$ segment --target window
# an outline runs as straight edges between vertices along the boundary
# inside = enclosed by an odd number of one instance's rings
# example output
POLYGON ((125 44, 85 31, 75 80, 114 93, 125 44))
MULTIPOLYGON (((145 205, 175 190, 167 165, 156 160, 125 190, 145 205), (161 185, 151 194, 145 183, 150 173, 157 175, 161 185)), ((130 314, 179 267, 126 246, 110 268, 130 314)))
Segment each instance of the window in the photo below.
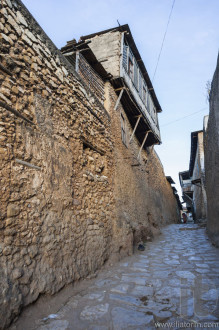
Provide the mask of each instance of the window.
POLYGON ((128 71, 129 75, 133 82, 134 78, 134 68, 132 59, 129 57, 128 67, 128 71))
POLYGON ((143 85, 142 87, 143 81, 142 76, 140 70, 139 73, 139 94, 142 100, 143 96, 143 85))
POLYGON ((139 86, 138 85, 138 75, 139 77, 138 66, 136 61, 134 58, 134 84, 137 90, 138 90, 139 86))
POLYGON ((146 103, 146 88, 147 87, 143 86, 143 92, 142 99, 143 97, 143 102, 146 103))
POLYGON ((128 70, 128 46, 124 44, 123 47, 123 65, 126 71, 128 70))
POLYGON ((127 146, 126 131, 125 119, 123 115, 121 113, 121 132, 122 142, 123 142, 125 146, 127 146))
POLYGON ((150 114, 151 112, 151 100, 150 95, 148 92, 147 99, 147 106, 146 104, 147 110, 150 114))

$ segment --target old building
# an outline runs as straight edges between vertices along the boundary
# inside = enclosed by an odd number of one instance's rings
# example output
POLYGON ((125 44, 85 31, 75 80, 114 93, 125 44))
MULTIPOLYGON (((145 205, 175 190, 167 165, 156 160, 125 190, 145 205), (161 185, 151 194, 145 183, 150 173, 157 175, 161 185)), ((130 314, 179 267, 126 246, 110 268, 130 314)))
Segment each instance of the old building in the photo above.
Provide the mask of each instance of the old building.
POLYGON ((0 283, 2 291, 0 298, 0 311, 1 327, 6 326, 20 312, 21 308, 31 303, 44 293, 53 294, 69 283, 74 282, 96 272, 106 262, 116 260, 133 253, 133 244, 150 239, 159 231, 159 227, 168 223, 178 221, 177 202, 170 185, 166 179, 162 165, 152 145, 161 143, 157 114, 161 109, 148 75, 127 25, 116 29, 81 38, 79 43, 72 42, 70 49, 63 50, 64 56, 54 45, 28 11, 19 0, 2 0, 0 11, 0 132, 1 184, 0 243, 0 283), (82 51, 85 47, 90 49, 82 51))
MULTIPOLYGON (((120 223, 126 223, 135 218, 133 223, 134 241, 153 236, 157 231, 159 221, 165 223, 172 212, 171 219, 178 211, 178 204, 171 210, 170 203, 175 195, 171 196, 169 201, 165 198, 166 202, 162 199, 165 195, 164 190, 161 195, 156 191, 159 184, 159 180, 163 180, 163 167, 152 145, 161 143, 157 114, 161 109, 148 74, 136 46, 128 25, 118 27, 81 37, 78 43, 74 39, 68 42, 61 50, 66 57, 85 81, 92 89, 95 94, 101 92, 98 96, 102 101, 112 120, 112 132, 115 138, 115 151, 116 155, 115 190, 117 194, 116 202, 120 223), (150 209, 149 204, 156 202, 157 207, 150 209), (148 222, 145 222, 145 209, 147 209, 148 222), (93 74, 93 70, 98 73, 98 80, 93 74), (163 206, 167 202, 167 209, 163 206), (129 176, 130 182, 126 181, 129 176), (88 76, 85 71, 90 72, 88 76), (104 81, 105 85, 103 90, 104 81)), ((162 182, 159 187, 164 187, 162 182)))
POLYGON ((181 217, 182 206, 177 190, 174 186, 171 186, 175 184, 175 183, 171 176, 166 176, 166 178, 169 183, 170 184, 173 191, 174 197, 176 198, 177 204, 177 211, 179 215, 179 222, 181 217))
POLYGON ((207 212, 207 201, 205 187, 205 177, 204 154, 204 150, 203 131, 197 131, 191 133, 191 147, 190 162, 189 171, 192 185, 193 197, 193 209, 196 221, 206 220, 207 212))
MULTIPOLYGON (((82 62, 84 56, 94 67, 98 71, 97 61, 102 64, 107 73, 114 90, 118 96, 114 111, 117 108, 120 101, 125 111, 133 130, 133 132, 141 144, 140 150, 144 147, 150 146, 161 143, 160 133, 157 114, 162 111, 146 69, 133 39, 129 26, 127 24, 118 27, 81 37, 79 43, 76 43, 75 40, 68 42, 66 46, 61 49, 63 53, 75 67, 78 72, 82 72, 84 66, 82 62), (94 56, 91 55, 93 51, 94 56)), ((93 84, 89 80, 88 84, 93 84)))
POLYGON ((181 172, 179 173, 180 183, 182 188, 183 194, 183 198, 186 203, 187 209, 192 212, 193 219, 198 222, 206 220, 207 212, 207 201, 205 187, 205 178, 204 155, 204 148, 203 131, 191 132, 191 145, 190 160, 189 171, 181 172))
POLYGON ((205 133, 205 158, 206 180, 206 186, 207 200, 208 204, 207 209, 208 216, 207 223, 207 230, 208 234, 212 241, 216 246, 219 246, 219 197, 218 199, 219 193, 219 57, 218 57, 216 69, 214 75, 211 86, 210 101, 210 107, 209 118, 206 132, 205 133))
POLYGON ((182 190, 182 197, 184 202, 186 206, 186 209, 187 211, 192 213, 194 218, 193 200, 193 192, 192 187, 191 180, 190 176, 189 171, 182 171, 184 172, 179 172, 179 179, 182 190))

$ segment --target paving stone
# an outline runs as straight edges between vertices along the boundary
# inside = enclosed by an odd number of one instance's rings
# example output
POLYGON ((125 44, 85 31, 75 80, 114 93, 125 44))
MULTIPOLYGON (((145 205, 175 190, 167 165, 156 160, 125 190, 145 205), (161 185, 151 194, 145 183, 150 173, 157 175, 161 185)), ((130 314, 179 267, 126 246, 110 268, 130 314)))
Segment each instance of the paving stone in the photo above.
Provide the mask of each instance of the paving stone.
POLYGON ((104 299, 105 293, 93 293, 89 294, 83 297, 86 299, 96 300, 100 302, 104 299))
POLYGON ((131 267, 130 270, 137 272, 141 272, 142 273, 147 274, 148 270, 147 270, 144 268, 131 267))
POLYGON ((112 300, 116 300, 118 302, 127 304, 136 306, 140 306, 141 304, 141 303, 140 299, 136 298, 136 297, 124 295, 114 294, 110 294, 109 297, 112 300))
POLYGON ((156 312, 156 311, 153 313, 156 320, 157 321, 164 321, 168 319, 172 316, 172 313, 168 311, 162 311, 156 312))
POLYGON ((68 326, 69 328, 69 322, 65 320, 53 320, 48 323, 50 324, 46 324, 39 327, 38 330, 62 330, 60 329, 64 330, 69 329, 68 326))
POLYGON ((163 281, 159 279, 151 279, 150 277, 150 279, 146 281, 146 286, 152 287, 158 289, 162 287, 163 283, 163 281))
POLYGON ((175 260, 164 260, 164 263, 170 265, 174 265, 172 266, 176 265, 179 265, 181 263, 179 261, 175 260))
POLYGON ((146 308, 152 312, 156 311, 158 312, 164 310, 169 310, 173 307, 172 304, 169 303, 170 300, 165 299, 165 298, 160 300, 160 303, 159 301, 155 301, 156 298, 152 300, 151 296, 149 299, 150 300, 145 300, 143 303, 146 308))
POLYGON ((144 262, 139 263, 141 262, 137 263, 133 263, 132 267, 141 268, 139 269, 146 268, 147 269, 148 268, 148 264, 147 264, 144 262))
POLYGON ((175 288, 177 287, 165 287, 163 288, 156 293, 156 295, 159 295, 163 297, 164 298, 169 298, 169 299, 173 297, 180 297, 181 293, 182 295, 182 289, 181 291, 179 287, 175 288))
POLYGON ((195 275, 188 271, 176 271, 176 275, 182 278, 190 279, 194 279, 195 277, 195 275))
POLYGON ((122 277, 122 281, 127 282, 134 283, 140 285, 144 285, 146 284, 146 280, 145 278, 135 277, 128 276, 124 275, 126 276, 123 275, 122 277))
POLYGON ((165 322, 186 321, 207 322, 219 320, 219 309, 217 303, 217 299, 219 291, 219 268, 218 264, 219 256, 219 250, 212 246, 206 239, 205 232, 198 230, 179 230, 180 225, 171 225, 162 229, 164 233, 148 245, 146 250, 141 253, 137 253, 129 258, 124 262, 116 264, 110 269, 100 272, 97 279, 93 280, 92 284, 87 284, 87 289, 73 296, 58 312, 54 310, 49 312, 59 315, 57 319, 45 321, 37 330, 56 329, 66 329, 67 324, 65 321, 69 322, 68 329, 81 330, 117 330, 122 329, 143 330, 155 329, 154 321, 165 322), (205 317, 199 314, 204 310, 207 314, 205 317))
POLYGON ((136 327, 140 326, 148 326, 146 325, 153 321, 153 315, 146 315, 145 313, 134 310, 127 309, 119 307, 114 307, 111 312, 112 316, 113 325, 116 330, 125 329, 126 329, 131 326, 135 327, 137 329, 136 327))
POLYGON ((111 286, 117 284, 117 282, 112 280, 106 279, 101 279, 103 280, 96 281, 95 284, 97 287, 102 287, 111 286))
POLYGON ((217 289, 210 289, 210 290, 202 294, 202 300, 212 301, 213 300, 218 300, 219 296, 219 293, 217 289))
POLYGON ((128 291, 129 287, 129 285, 127 284, 121 284, 111 289, 111 292, 124 293, 126 293, 128 291))
POLYGON ((209 268, 209 265, 204 263, 202 264, 196 263, 196 266, 202 268, 209 268))
POLYGON ((197 268, 196 271, 197 272, 201 274, 205 274, 209 273, 209 269, 204 269, 206 268, 200 269, 202 268, 197 268))
POLYGON ((83 310, 80 315, 80 318, 83 320, 92 320, 90 321, 96 320, 100 318, 108 312, 109 304, 107 303, 105 304, 104 304, 93 306, 86 306, 83 310))
POLYGON ((200 261, 203 259, 201 258, 196 256, 192 256, 188 258, 188 260, 195 261, 200 261))
POLYGON ((154 291, 153 287, 142 286, 136 285, 132 291, 131 292, 132 295, 137 296, 152 296, 154 292, 154 291))
POLYGON ((96 325, 92 326, 93 325, 89 326, 89 328, 87 329, 92 330, 109 330, 109 327, 107 326, 100 326, 96 325))

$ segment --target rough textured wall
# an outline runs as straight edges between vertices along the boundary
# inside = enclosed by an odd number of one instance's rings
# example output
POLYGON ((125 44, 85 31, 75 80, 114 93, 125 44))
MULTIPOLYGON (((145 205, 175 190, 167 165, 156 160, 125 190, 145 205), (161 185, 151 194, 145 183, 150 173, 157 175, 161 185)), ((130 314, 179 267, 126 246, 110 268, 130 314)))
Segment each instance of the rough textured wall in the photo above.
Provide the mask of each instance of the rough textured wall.
MULTIPOLYGON (((122 143, 119 112, 112 112, 117 97, 112 89, 108 90, 105 105, 110 104, 108 108, 112 117, 112 121, 103 107, 89 91, 66 60, 19 1, 2 0, 0 11, 0 134, 0 155, 1 159, 0 178, 1 191, 0 236, 0 306, 1 327, 5 326, 18 314, 22 307, 36 300, 40 294, 56 292, 66 284, 85 277, 98 269, 110 258, 118 259, 133 252, 133 242, 147 239, 157 232, 160 224, 177 221, 176 201, 166 180, 159 160, 154 152, 143 152, 141 164, 136 166, 136 156, 139 147, 135 139, 127 149, 122 143)), ((128 136, 131 132, 126 119, 128 136)))
POLYGON ((193 201, 195 216, 195 218, 197 221, 202 219, 206 219, 207 213, 206 215, 207 210, 206 191, 205 192, 204 181, 204 175, 205 177, 204 168, 204 153, 203 136, 203 132, 199 132, 198 134, 197 149, 194 167, 192 180, 201 179, 201 183, 192 186, 193 192, 193 201))
POLYGON ((121 104, 117 112, 113 108, 116 97, 115 93, 110 85, 108 85, 109 91, 107 103, 107 107, 110 112, 112 120, 112 133, 115 139, 115 158, 116 162, 115 179, 115 193, 117 213, 116 221, 114 228, 118 234, 121 233, 120 250, 127 248, 132 244, 123 245, 124 237, 123 235, 124 229, 127 233, 125 240, 134 239, 134 244, 150 239, 159 232, 159 227, 168 223, 179 221, 179 211, 177 202, 172 189, 165 176, 163 168, 158 157, 155 152, 150 148, 142 153, 140 162, 137 158, 140 146, 136 138, 129 142, 132 132, 132 130, 121 104), (125 119, 126 133, 126 147, 121 139, 121 112, 125 119))
POLYGON ((115 32, 111 32, 97 36, 94 37, 90 39, 92 43, 89 43, 89 46, 94 53, 98 61, 100 61, 103 66, 107 72, 111 73, 114 77, 116 77, 120 76, 120 64, 121 42, 121 33, 117 31, 115 32))
POLYGON ((218 58, 217 67, 214 75, 211 88, 210 103, 210 109, 208 125, 206 137, 205 148, 205 160, 206 182, 207 204, 208 204, 207 209, 208 216, 207 223, 207 231, 213 243, 219 246, 219 185, 219 56, 218 58))
POLYGON ((114 203, 112 186, 113 162, 109 116, 101 105, 88 92, 69 64, 46 36, 33 19, 18 1, 8 1, 1 1, 0 20, 1 31, 0 36, 0 103, 0 155, 1 159, 0 178, 1 191, 0 250, 0 311, 1 327, 5 326, 19 312, 21 307, 33 302, 41 293, 54 293, 68 283, 84 277, 100 268, 110 256, 113 231, 113 207, 114 203), (11 107, 30 121, 28 122, 11 113, 11 107))

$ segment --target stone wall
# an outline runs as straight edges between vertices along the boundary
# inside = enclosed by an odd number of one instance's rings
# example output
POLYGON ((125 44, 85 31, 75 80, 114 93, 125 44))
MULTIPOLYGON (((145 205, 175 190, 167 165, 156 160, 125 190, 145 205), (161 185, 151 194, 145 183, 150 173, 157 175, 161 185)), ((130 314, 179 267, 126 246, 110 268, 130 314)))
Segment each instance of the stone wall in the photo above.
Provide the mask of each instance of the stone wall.
MULTIPOLYGON (((162 165, 153 150, 143 151, 140 163, 136 165, 136 157, 139 147, 137 139, 125 147, 121 140, 120 113, 113 110, 117 97, 109 83, 106 87, 106 110, 84 84, 68 62, 53 44, 19 0, 2 0, 0 12, 0 156, 2 165, 0 169, 1 202, 0 219, 0 285, 1 289, 0 302, 0 318, 2 329, 20 312, 21 308, 36 300, 43 293, 53 294, 69 283, 76 281, 96 272, 108 260, 116 260, 133 252, 133 243, 147 240, 159 231, 159 225, 177 221, 177 205, 171 189, 164 175, 162 165)), ((131 130, 124 112, 121 108, 127 127, 127 137, 131 136, 131 130)))
POLYGON ((1 174, 1 202, 0 261, 1 277, 0 318, 2 327, 18 313, 21 307, 30 303, 43 293, 54 293, 68 283, 83 278, 99 269, 109 257, 111 249, 114 200, 112 178, 114 165, 112 156, 113 146, 111 138, 110 119, 104 108, 88 91, 65 59, 43 32, 19 1, 13 2, 2 0, 1 16, 0 53, 1 59, 0 86, 0 125, 1 135, 0 140, 1 174))
POLYGON ((219 56, 211 87, 210 102, 210 109, 208 125, 207 132, 205 138, 205 160, 206 182, 207 204, 207 230, 208 234, 212 241, 215 245, 219 246, 219 185, 219 56))
POLYGON ((115 111, 114 107, 116 95, 111 85, 108 83, 108 93, 109 97, 106 107, 110 113, 112 124, 112 133, 115 140, 114 157, 116 162, 115 175, 115 191, 116 209, 117 215, 114 227, 117 233, 121 233, 120 247, 120 251, 128 249, 131 244, 122 245, 122 241, 132 239, 135 246, 138 242, 145 242, 153 238, 159 231, 159 227, 169 223, 178 222, 180 215, 177 202, 173 192, 172 188, 166 179, 162 165, 155 151, 151 148, 142 151, 141 158, 139 161, 138 156, 140 145, 138 141, 135 137, 129 142, 132 133, 132 129, 130 125, 122 105, 115 111), (125 120, 126 140, 125 145, 121 140, 121 113, 125 120), (124 229, 127 234, 124 238, 124 229), (133 237, 129 234, 133 232, 133 237))

